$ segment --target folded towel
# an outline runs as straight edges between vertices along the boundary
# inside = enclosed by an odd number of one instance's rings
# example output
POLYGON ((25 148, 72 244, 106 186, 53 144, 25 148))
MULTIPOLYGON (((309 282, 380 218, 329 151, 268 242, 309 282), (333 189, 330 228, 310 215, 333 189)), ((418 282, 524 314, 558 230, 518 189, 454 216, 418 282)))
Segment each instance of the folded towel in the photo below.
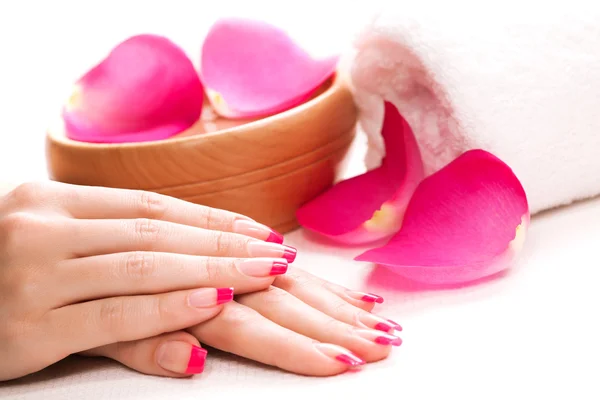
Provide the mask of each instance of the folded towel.
POLYGON ((525 188, 532 213, 600 194, 600 12, 570 2, 557 4, 522 1, 518 3, 502 2, 501 9, 459 1, 445 2, 420 0, 387 2, 358 34, 350 65, 350 78, 361 114, 360 125, 369 137, 368 169, 376 168, 385 153, 381 136, 384 100, 392 102, 412 127, 422 154, 426 175, 435 172, 468 149, 479 148, 495 154, 512 168, 525 188))

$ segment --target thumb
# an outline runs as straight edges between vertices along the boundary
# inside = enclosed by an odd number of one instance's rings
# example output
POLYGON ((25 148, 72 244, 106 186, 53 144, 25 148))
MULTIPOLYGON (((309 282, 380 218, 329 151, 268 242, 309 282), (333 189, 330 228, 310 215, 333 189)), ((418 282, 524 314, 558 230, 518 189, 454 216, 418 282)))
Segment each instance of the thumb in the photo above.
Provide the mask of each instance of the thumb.
POLYGON ((203 373, 207 351, 201 347, 197 339, 188 333, 181 331, 177 332, 168 333, 153 337, 134 341, 114 343, 80 353, 85 356, 97 356, 111 358, 130 368, 145 374, 172 377, 184 377, 195 374, 203 373))

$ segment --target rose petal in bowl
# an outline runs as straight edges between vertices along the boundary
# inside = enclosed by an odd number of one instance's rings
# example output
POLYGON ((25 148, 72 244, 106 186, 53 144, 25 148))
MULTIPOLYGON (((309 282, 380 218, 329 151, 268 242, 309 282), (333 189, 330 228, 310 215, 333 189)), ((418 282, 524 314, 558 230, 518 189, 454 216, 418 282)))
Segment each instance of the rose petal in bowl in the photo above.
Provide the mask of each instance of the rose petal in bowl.
POLYGON ((334 74, 338 60, 337 56, 320 59, 314 59, 288 36, 286 32, 265 22, 236 18, 220 19, 211 27, 202 46, 200 74, 210 102, 219 114, 228 118, 253 118, 278 113, 300 104, 306 100, 328 79, 334 74))
POLYGON ((303 206, 297 212, 297 219, 303 227, 345 244, 359 244, 371 242, 388 237, 400 229, 405 209, 416 187, 423 177, 423 168, 416 140, 410 127, 391 102, 385 102, 382 132, 386 150, 386 154, 380 167, 339 183, 329 190, 303 206))
POLYGON ((201 114, 204 92, 198 75, 191 61, 182 49, 168 39, 157 35, 143 34, 129 38, 118 45, 99 63, 90 70, 76 83, 74 92, 63 110, 63 116, 67 135, 70 139, 87 142, 107 143, 138 142, 165 139, 187 129, 197 121, 201 114))
POLYGON ((401 230, 383 247, 369 250, 357 257, 356 260, 371 262, 386 266, 395 272, 413 280, 434 284, 451 284, 468 282, 489 276, 510 267, 518 255, 523 245, 530 218, 526 194, 521 184, 509 166, 493 155, 482 150, 472 150, 465 153, 437 172, 422 181, 416 190, 406 210, 401 230))

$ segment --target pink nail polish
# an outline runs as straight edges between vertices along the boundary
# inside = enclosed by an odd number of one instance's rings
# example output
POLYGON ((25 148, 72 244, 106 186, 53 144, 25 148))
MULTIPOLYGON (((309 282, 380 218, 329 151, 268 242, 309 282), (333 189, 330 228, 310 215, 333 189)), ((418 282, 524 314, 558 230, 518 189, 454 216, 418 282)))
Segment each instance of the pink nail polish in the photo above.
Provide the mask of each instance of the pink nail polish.
POLYGON ((209 288, 202 288, 204 289, 199 289, 191 293, 188 297, 188 302, 190 306, 198 308, 203 308, 214 307, 232 300, 233 298, 233 288, 223 288, 219 289, 209 288))
POLYGON ((286 259, 289 263, 293 262, 296 258, 297 250, 293 247, 276 243, 272 243, 260 241, 252 241, 248 243, 248 252, 251 257, 263 257, 282 258, 286 259))
POLYGON ((270 271, 269 275, 273 276, 276 275, 281 275, 286 273, 288 268, 288 264, 286 260, 286 262, 281 262, 275 261, 277 262, 273 262, 273 265, 270 271))
POLYGON ((370 313, 365 312, 360 314, 358 318, 360 323, 361 323, 366 327, 371 329, 375 329, 380 331, 387 332, 394 330, 394 325, 388 320, 378 316, 370 313))
POLYGON ((294 262, 295 258, 296 260, 297 253, 297 249, 296 249, 293 247, 289 246, 285 246, 285 248, 284 253, 282 257, 284 258, 290 263, 294 262))
POLYGON ((402 331, 402 326, 399 324, 389 319, 387 321, 391 324, 393 325, 394 330, 401 331, 402 331))
POLYGON ((400 346, 402 343, 402 339, 398 337, 395 337, 392 339, 386 336, 380 336, 375 339, 375 343, 386 345, 400 346))
POLYGON ((347 294, 351 297, 357 300, 360 300, 369 303, 378 303, 380 304, 384 302, 384 300, 382 297, 375 294, 362 292, 358 291, 348 291, 347 294))
POLYGON ((329 357, 352 367, 357 367, 365 364, 365 361, 360 358, 348 350, 340 346, 326 343, 316 343, 315 346, 320 352, 329 357))
POLYGON ((204 349, 197 346, 192 346, 190 357, 187 368, 185 372, 187 374, 199 374, 203 372, 207 355, 207 351, 204 349))
POLYGON ((378 344, 385 345, 400 346, 402 342, 401 338, 393 335, 380 332, 380 331, 368 329, 357 329, 356 333, 363 338, 378 344))
POLYGON ((217 291, 217 297, 216 304, 218 305, 223 304, 229 302, 233 300, 233 295, 234 289, 232 288, 218 288, 217 291))
POLYGON ((287 271, 288 265, 287 260, 282 258, 249 258, 238 260, 236 263, 238 270, 245 275, 253 277, 264 277, 283 274, 287 271))
POLYGON ((269 235, 266 241, 269 242, 281 244, 284 242, 284 236, 279 233, 273 230, 271 230, 269 235))
POLYGON ((354 355, 350 354, 341 354, 337 356, 336 357, 337 360, 349 365, 353 367, 364 365, 365 363, 363 360, 354 355))
POLYGON ((279 244, 283 243, 283 236, 277 232, 260 223, 253 221, 243 219, 239 219, 234 222, 233 227, 233 231, 236 233, 241 234, 270 242, 279 244))
POLYGON ((171 341, 162 344, 157 351, 156 360, 159 366, 165 370, 180 374, 198 374, 203 372, 205 362, 207 355, 207 351, 201 348, 182 341, 171 341))

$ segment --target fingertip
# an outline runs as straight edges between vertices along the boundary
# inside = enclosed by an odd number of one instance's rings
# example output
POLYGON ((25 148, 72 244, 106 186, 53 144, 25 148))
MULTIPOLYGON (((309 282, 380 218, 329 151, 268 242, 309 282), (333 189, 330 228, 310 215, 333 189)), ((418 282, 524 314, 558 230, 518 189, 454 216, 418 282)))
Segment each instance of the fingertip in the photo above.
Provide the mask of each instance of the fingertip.
POLYGON ((369 312, 375 308, 376 304, 380 304, 384 302, 384 298, 376 294, 357 291, 345 290, 343 296, 347 302, 355 306, 369 312))
POLYGON ((341 346, 329 343, 318 343, 314 343, 314 347, 319 354, 321 361, 321 367, 316 370, 323 376, 330 376, 340 374, 350 370, 354 371, 362 369, 366 362, 355 354, 347 349, 341 346))
POLYGON ((188 342, 180 341, 165 341, 158 346, 156 352, 156 363, 164 370, 168 372, 185 376, 201 374, 204 370, 207 355, 207 351, 199 346, 188 342))

